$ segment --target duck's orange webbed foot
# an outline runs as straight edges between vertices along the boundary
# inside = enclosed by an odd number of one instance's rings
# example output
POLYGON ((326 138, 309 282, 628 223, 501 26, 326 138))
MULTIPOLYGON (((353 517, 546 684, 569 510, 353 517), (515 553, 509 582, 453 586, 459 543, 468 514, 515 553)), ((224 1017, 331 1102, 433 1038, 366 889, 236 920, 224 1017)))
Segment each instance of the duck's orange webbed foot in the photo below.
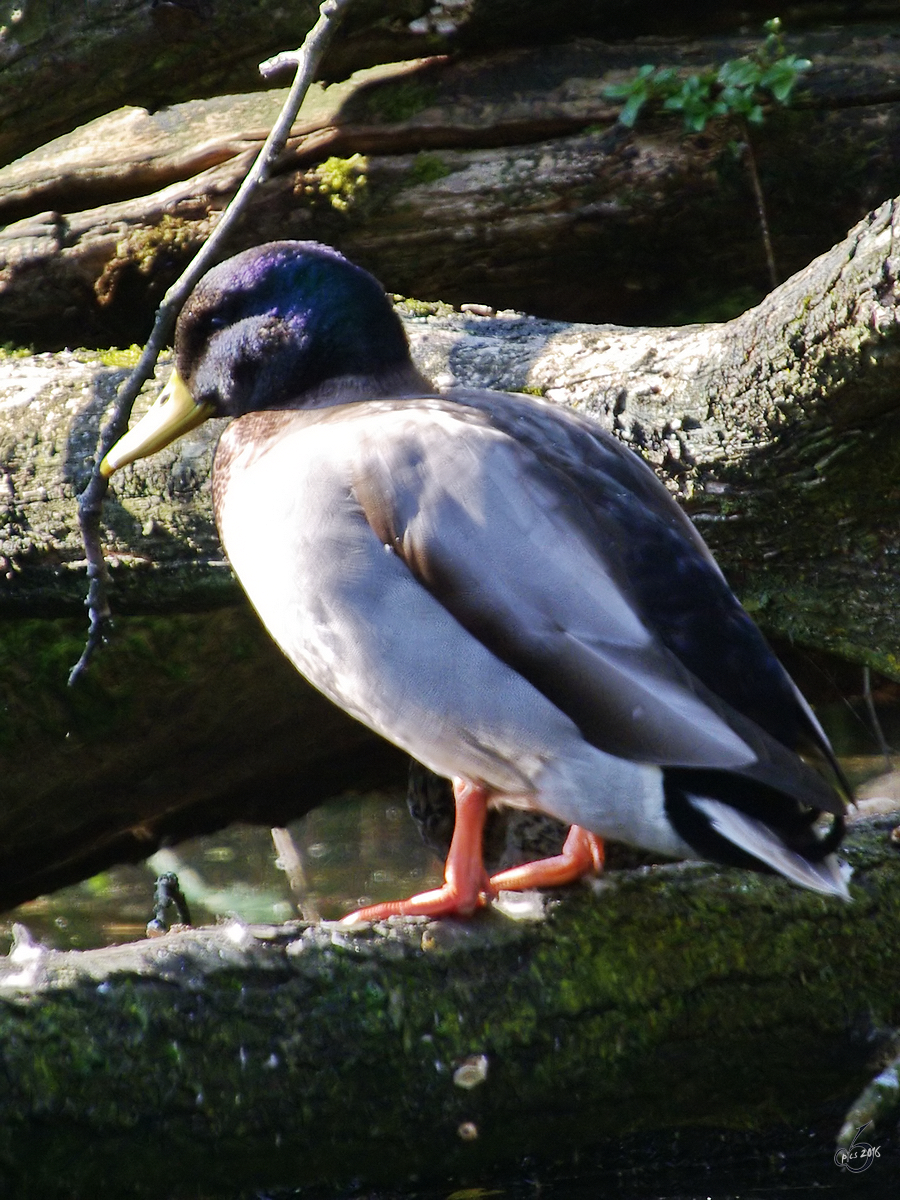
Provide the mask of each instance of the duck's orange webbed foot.
POLYGON ((351 912, 341 919, 341 924, 354 924, 361 921, 381 920, 391 916, 470 916, 479 907, 485 906, 493 896, 488 891, 490 880, 485 877, 483 890, 478 891, 474 897, 466 892, 460 892, 445 883, 442 887, 401 900, 382 902, 351 912))
POLYGON ((383 919, 392 916, 441 916, 452 915, 467 916, 489 903, 495 893, 484 867, 482 853, 482 839, 487 807, 487 793, 484 788, 458 778, 453 780, 456 815, 453 837, 445 866, 445 881, 442 887, 402 900, 384 902, 366 907, 349 914, 341 920, 346 924, 383 919))
POLYGON ((523 890, 555 887, 570 883, 588 874, 599 874, 603 869, 605 854, 602 838, 574 824, 570 829, 561 853, 556 856, 524 864, 501 872, 491 877, 490 884, 494 892, 502 890, 523 890))

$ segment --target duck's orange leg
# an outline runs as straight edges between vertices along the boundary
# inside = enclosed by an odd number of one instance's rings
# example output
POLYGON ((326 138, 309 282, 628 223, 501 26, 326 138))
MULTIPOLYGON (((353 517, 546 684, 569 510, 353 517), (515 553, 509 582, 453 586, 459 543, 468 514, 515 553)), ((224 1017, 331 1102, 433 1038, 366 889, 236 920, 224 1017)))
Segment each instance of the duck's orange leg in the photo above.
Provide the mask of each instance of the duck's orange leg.
POLYGON ((483 787, 455 778, 453 782, 455 805, 455 824, 450 849, 445 863, 444 882, 442 887, 402 900, 385 902, 365 907, 344 917, 342 923, 352 924, 358 921, 377 920, 396 915, 414 916, 469 915, 489 902, 494 893, 483 863, 482 838, 487 809, 488 794, 483 787))
POLYGON ((591 873, 599 874, 603 868, 605 855, 603 841, 596 835, 574 824, 570 829, 560 855, 524 864, 493 875, 489 881, 494 892, 501 890, 521 890, 561 886, 591 873))

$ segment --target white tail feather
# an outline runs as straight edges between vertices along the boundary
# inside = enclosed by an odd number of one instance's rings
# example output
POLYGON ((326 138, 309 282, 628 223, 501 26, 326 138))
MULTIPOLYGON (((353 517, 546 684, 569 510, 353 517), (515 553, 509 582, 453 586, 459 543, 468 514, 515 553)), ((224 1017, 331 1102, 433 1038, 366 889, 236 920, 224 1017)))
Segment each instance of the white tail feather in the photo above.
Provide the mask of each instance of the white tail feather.
POLYGON ((720 801, 691 795, 689 802, 709 819, 711 827, 734 844, 768 865, 788 879, 802 886, 820 893, 835 895, 850 901, 850 896, 841 864, 833 854, 818 862, 810 862, 794 851, 790 850, 765 824, 720 801))

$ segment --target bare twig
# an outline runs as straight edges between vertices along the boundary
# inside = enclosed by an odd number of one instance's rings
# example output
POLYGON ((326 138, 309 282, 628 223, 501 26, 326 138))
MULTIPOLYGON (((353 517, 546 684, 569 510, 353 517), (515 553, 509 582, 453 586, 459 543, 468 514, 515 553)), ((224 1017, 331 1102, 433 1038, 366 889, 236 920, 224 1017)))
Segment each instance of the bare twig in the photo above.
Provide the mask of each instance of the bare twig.
POLYGON ((317 906, 311 895, 304 865, 302 852, 288 829, 281 827, 272 827, 271 833, 277 856, 277 865, 286 873, 290 889, 294 895, 298 909, 303 919, 311 922, 318 921, 320 917, 317 906))
POLYGON ((869 666, 863 666, 863 697, 874 735, 887 770, 892 768, 891 748, 886 739, 877 712, 871 686, 871 674, 869 666))
POLYGON ((283 70, 289 68, 296 70, 299 62, 298 51, 284 51, 259 64, 259 72, 265 78, 269 78, 283 70))
POLYGON ((133 404, 144 383, 151 377, 159 354, 169 340, 177 315, 190 293, 216 257, 225 238, 242 215, 253 191, 268 178, 272 168, 283 148, 317 68, 344 13, 354 0, 324 0, 319 9, 319 17, 298 50, 279 55, 259 66, 265 76, 285 65, 296 65, 295 78, 281 112, 254 163, 205 244, 165 296, 157 312, 154 326, 137 366, 119 390, 109 421, 103 428, 91 479, 79 498, 79 523, 86 551, 89 588, 86 604, 89 612, 89 632, 84 651, 69 674, 69 685, 73 684, 85 670, 94 651, 103 642, 112 620, 108 596, 109 577, 100 536, 100 516, 109 481, 99 472, 100 461, 127 429, 133 404))
POLYGON ((776 264, 764 193, 760 181, 755 153, 746 122, 744 122, 744 155, 754 195, 766 259, 770 283, 773 290, 779 285, 780 281, 776 264))

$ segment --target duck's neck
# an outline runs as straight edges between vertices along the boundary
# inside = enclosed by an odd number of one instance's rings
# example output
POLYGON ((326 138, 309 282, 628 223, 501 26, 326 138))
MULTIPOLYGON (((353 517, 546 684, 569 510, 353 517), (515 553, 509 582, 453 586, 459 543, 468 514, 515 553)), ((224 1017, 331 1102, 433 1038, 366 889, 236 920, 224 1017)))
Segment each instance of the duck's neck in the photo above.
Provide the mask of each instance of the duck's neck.
MULTIPOLYGON (((302 399, 302 408, 322 408, 362 401, 382 398, 431 397, 439 394, 434 385, 409 362, 392 369, 380 372, 376 375, 343 375, 331 378, 304 393, 302 399)), ((289 407, 298 407, 296 398, 289 407)))

